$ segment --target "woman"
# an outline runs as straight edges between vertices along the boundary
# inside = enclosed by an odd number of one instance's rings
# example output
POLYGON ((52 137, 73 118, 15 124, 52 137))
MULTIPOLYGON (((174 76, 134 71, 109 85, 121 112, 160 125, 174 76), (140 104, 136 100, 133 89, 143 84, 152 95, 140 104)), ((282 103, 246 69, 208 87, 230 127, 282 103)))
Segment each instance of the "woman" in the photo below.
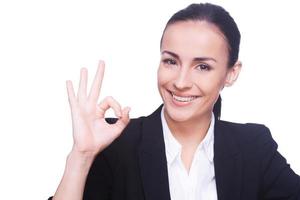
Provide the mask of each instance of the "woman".
POLYGON ((266 126, 256 124, 238 124, 220 120, 221 103, 220 92, 225 86, 231 86, 237 79, 242 66, 238 59, 240 34, 236 24, 229 14, 221 7, 210 4, 193 4, 174 14, 166 25, 161 41, 161 60, 158 72, 158 88, 164 104, 149 116, 129 120, 129 107, 121 108, 119 103, 111 97, 107 97, 99 104, 97 103, 104 71, 104 63, 100 62, 91 90, 87 96, 87 69, 82 69, 77 97, 75 94, 71 82, 67 80, 67 88, 72 115, 74 146, 67 159, 64 175, 53 199, 57 200, 62 199, 117 199, 177 200, 190 199, 250 199, 300 199, 300 178, 290 168, 286 161, 277 151, 277 146, 266 126), (111 107, 118 119, 104 119, 105 111, 111 107))

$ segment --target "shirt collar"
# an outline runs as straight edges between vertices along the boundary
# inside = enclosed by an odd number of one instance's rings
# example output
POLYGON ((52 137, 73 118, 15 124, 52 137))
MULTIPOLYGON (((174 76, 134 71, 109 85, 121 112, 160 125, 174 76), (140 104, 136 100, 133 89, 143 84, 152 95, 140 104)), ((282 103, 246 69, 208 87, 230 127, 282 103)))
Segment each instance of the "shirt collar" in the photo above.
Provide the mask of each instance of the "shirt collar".
MULTIPOLYGON (((167 163, 171 163, 180 155, 181 151, 181 145, 176 139, 171 132, 167 124, 166 120, 164 116, 164 106, 161 110, 161 118, 163 130, 163 135, 165 144, 167 163)), ((213 113, 212 112, 212 117, 210 125, 206 135, 202 141, 198 146, 195 155, 202 147, 208 159, 211 163, 213 162, 214 152, 213 145, 214 147, 214 130, 215 118, 213 113)))

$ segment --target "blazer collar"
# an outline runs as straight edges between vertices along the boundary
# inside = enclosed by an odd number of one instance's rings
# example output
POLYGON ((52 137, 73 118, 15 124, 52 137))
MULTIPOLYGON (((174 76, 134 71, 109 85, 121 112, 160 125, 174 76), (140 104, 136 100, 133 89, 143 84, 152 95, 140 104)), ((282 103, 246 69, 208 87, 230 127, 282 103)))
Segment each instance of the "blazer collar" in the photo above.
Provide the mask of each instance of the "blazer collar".
MULTIPOLYGON (((170 200, 169 184, 168 177, 167 163, 165 150, 165 146, 163 138, 163 130, 161 122, 161 115, 162 104, 157 110, 143 120, 141 142, 139 148, 139 163, 141 171, 141 177, 145 195, 145 200, 155 200, 159 199, 164 200, 170 200)), ((230 129, 227 123, 216 119, 214 129, 215 133, 214 138, 214 162, 216 182, 217 192, 219 200, 234 199, 240 199, 241 181, 242 169, 241 158, 237 142, 234 136, 234 130, 230 129)))

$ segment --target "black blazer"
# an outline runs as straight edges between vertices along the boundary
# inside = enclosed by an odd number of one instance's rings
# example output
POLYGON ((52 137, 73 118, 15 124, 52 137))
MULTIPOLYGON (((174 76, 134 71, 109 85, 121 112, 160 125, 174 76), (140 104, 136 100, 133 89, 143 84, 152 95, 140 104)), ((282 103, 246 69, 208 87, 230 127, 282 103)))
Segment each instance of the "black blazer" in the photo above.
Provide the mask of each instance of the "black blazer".
MULTIPOLYGON (((287 163, 284 157, 281 156, 277 150, 277 144, 272 138, 269 129, 262 125, 254 124, 240 124, 216 120, 215 125, 214 158, 216 184, 218 200, 249 200, 272 199, 300 199, 300 177, 294 173, 287 163)), ((162 105, 156 111, 149 116, 131 120, 129 124, 124 130, 120 137, 115 140, 111 145, 98 155, 91 168, 87 180, 84 195, 84 200, 170 200, 167 166, 160 113, 162 105)), ((107 119, 111 124, 116 119, 107 119)))

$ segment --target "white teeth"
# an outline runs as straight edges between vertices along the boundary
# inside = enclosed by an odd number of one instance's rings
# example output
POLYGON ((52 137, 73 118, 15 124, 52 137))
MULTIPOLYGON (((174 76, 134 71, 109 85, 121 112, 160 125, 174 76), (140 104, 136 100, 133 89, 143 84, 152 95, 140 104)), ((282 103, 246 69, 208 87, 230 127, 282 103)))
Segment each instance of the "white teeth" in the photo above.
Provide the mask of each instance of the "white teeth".
POLYGON ((181 102, 189 102, 197 98, 196 96, 192 96, 184 97, 176 96, 176 95, 172 93, 173 99, 174 99, 181 102))

